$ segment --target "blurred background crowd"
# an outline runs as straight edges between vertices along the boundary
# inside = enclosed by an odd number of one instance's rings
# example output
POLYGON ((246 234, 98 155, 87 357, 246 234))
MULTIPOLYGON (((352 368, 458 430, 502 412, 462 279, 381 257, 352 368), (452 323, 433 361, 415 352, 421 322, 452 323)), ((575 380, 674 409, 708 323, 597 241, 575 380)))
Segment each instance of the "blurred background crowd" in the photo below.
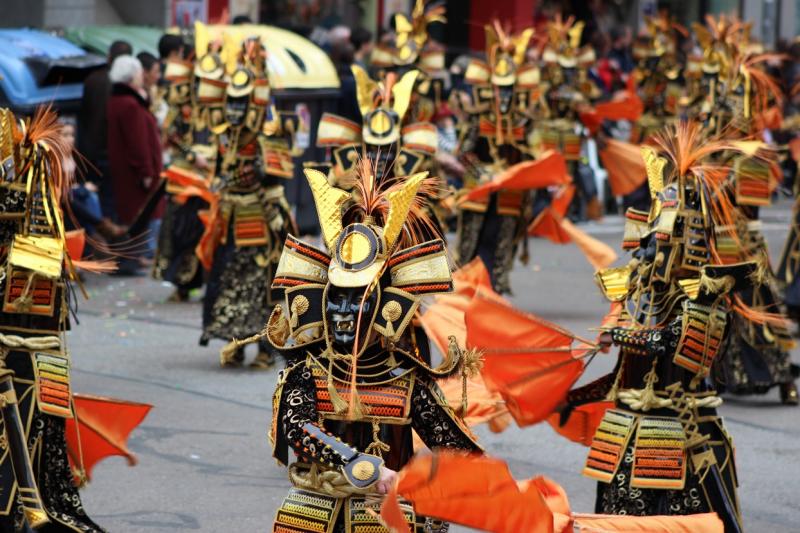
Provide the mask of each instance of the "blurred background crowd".
MULTIPOLYGON (((367 67, 373 44, 391 36, 391 14, 410 10, 410 0, 182 0, 144 0, 135 2, 88 0, 65 2, 55 0, 10 0, 3 25, 43 29, 0 29, 0 91, 0 105, 25 114, 41 103, 52 103, 60 112, 65 134, 78 148, 75 162, 86 178, 73 193, 73 208, 79 221, 93 234, 112 241, 128 235, 131 223, 150 239, 145 254, 122 269, 122 273, 144 272, 152 260, 162 206, 148 204, 162 170, 168 163, 162 129, 166 114, 163 73, 166 62, 192 54, 190 29, 195 20, 233 24, 265 24, 285 28, 308 39, 307 44, 284 46, 302 72, 298 79, 271 80, 279 106, 309 112, 312 133, 323 110, 360 122, 351 64, 367 67), (328 80, 307 68, 309 48, 321 49, 328 57, 339 80, 328 80)), ((446 50, 448 68, 441 73, 444 92, 460 87, 469 58, 481 56, 484 45, 483 23, 496 16, 520 28, 532 25, 542 30, 558 13, 586 23, 581 42, 594 48, 597 59, 588 74, 602 100, 610 100, 626 86, 635 66, 633 48, 645 17, 663 11, 685 26, 709 14, 730 13, 752 22, 752 37, 785 56, 767 67, 786 92, 784 116, 793 115, 800 102, 800 94, 790 91, 800 80, 800 41, 794 37, 800 27, 800 3, 796 0, 674 0, 496 1, 446 1, 447 21, 429 26, 430 38, 446 50)), ((631 200, 614 197, 605 181, 606 174, 591 141, 577 172, 603 213, 620 212, 631 200)), ((446 173, 459 174, 453 111, 444 104, 432 118, 439 131, 439 165, 446 173)), ((295 180, 286 191, 302 234, 315 234, 319 231, 304 180, 295 180)), ((683 57, 702 52, 689 32, 677 43, 683 57)), ((569 214, 576 222, 598 216, 580 205, 569 214)), ((313 132, 303 160, 315 160, 313 132)), ((531 45, 528 53, 534 61, 541 49, 531 45)), ((624 137, 625 123, 617 125, 624 137)))

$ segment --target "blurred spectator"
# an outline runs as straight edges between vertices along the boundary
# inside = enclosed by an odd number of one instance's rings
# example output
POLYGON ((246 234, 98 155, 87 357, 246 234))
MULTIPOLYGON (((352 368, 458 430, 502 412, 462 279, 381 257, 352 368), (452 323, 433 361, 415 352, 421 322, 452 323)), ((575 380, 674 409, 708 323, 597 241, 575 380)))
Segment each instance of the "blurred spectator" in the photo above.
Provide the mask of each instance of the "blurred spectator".
POLYGON ((373 45, 372 39, 373 37, 372 32, 362 27, 353 29, 350 35, 350 42, 354 50, 354 62, 366 70, 368 67, 370 55, 372 51, 373 45))
POLYGON ((338 41, 331 44, 330 57, 339 76, 341 84, 340 93, 334 113, 353 121, 360 123, 362 117, 357 102, 356 84, 351 68, 354 63, 354 50, 352 45, 346 41, 338 41))
POLYGON ((233 18, 232 23, 234 25, 244 25, 253 24, 253 22, 250 16, 248 15, 238 15, 233 18))
POLYGON ((143 73, 143 88, 149 99, 156 87, 160 77, 160 64, 157 58, 148 52, 141 52, 136 57, 142 65, 143 73))
MULTIPOLYGON (((162 166, 162 151, 159 129, 155 118, 148 108, 143 92, 143 70, 140 61, 130 55, 118 57, 112 65, 109 75, 112 82, 112 95, 108 103, 108 155, 114 189, 114 202, 118 221, 127 225, 132 223, 150 196, 159 185, 159 178, 162 166)), ((153 219, 160 218, 161 214, 157 209, 153 219)))
POLYGON ((143 69, 143 88, 147 98, 149 107, 151 111, 155 116, 159 125, 163 124, 168 112, 168 106, 159 88, 159 84, 161 77, 161 64, 157 58, 148 52, 142 52, 137 55, 143 69))
MULTIPOLYGON (((118 238, 125 234, 126 229, 113 223, 108 217, 104 217, 102 213, 96 186, 90 182, 80 182, 76 181, 72 186, 69 194, 70 210, 74 216, 78 226, 85 229, 88 235, 94 236, 98 233, 104 238, 110 240, 118 238)), ((62 167, 67 175, 74 175, 78 169, 73 156, 75 145, 75 123, 66 118, 62 117, 58 119, 61 127, 60 137, 68 151, 62 163, 62 167)), ((66 222, 69 229, 73 226, 73 221, 68 218, 66 222)))
POLYGON ((110 46, 108 56, 108 64, 103 68, 95 71, 86 78, 78 118, 78 150, 90 163, 87 173, 86 179, 97 184, 100 190, 100 201, 104 212, 108 214, 113 213, 113 196, 109 174, 109 169, 106 140, 107 136, 107 104, 111 91, 111 82, 109 78, 109 67, 118 56, 132 53, 132 48, 130 44, 124 41, 115 41, 110 46))
POLYGON ((185 45, 182 38, 178 35, 170 34, 165 34, 159 39, 158 46, 158 50, 160 58, 163 62, 176 60, 182 60, 185 56, 185 45))
POLYGON ((631 28, 627 26, 613 28, 610 33, 611 41, 611 49, 608 55, 608 59, 616 63, 616 67, 622 72, 626 74, 630 73, 634 69, 635 65, 632 53, 632 33, 631 28))

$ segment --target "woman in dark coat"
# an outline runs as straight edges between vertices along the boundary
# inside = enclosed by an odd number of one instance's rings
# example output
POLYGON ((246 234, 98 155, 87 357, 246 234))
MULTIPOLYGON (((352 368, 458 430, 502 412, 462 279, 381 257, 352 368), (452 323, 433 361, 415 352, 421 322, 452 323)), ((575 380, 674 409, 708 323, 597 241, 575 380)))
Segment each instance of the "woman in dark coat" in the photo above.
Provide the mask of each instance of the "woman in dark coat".
MULTIPOLYGON (((152 191, 158 187, 162 164, 162 148, 157 121, 149 110, 149 104, 142 90, 142 67, 140 62, 132 56, 121 56, 114 60, 109 75, 112 82, 112 93, 108 103, 108 135, 107 139, 109 163, 112 178, 115 213, 119 223, 127 225, 131 224, 147 200, 152 191)), ((157 208, 152 218, 160 218, 161 214, 157 208)))

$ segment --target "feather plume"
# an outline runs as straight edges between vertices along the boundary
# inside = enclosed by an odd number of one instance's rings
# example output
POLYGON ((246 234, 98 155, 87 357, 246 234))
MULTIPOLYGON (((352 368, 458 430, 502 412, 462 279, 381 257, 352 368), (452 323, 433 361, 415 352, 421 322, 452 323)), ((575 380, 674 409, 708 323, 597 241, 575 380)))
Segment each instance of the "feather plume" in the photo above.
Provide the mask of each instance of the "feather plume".
MULTIPOLYGON (((343 218, 344 224, 364 221, 369 217, 378 225, 384 225, 390 209, 389 195, 403 187, 406 177, 377 176, 377 164, 363 155, 357 165, 353 195, 355 202, 347 209, 343 218)), ((438 234, 439 230, 425 208, 428 198, 437 197, 443 188, 438 178, 428 176, 423 181, 412 203, 407 220, 398 242, 399 249, 414 245, 427 240, 431 234, 438 234)))

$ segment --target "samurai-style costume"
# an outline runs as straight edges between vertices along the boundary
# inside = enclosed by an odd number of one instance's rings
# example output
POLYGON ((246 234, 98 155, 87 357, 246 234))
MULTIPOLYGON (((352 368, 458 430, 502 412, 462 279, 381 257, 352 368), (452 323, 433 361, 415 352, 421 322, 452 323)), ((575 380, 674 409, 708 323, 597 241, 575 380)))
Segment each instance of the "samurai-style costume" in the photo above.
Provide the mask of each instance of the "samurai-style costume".
MULTIPOLYGON (((453 448, 477 452, 478 445, 447 404, 434 379, 456 373, 467 358, 455 345, 439 368, 432 368, 419 357, 410 323, 423 295, 451 291, 453 285, 443 240, 419 242, 414 205, 420 204, 416 195, 425 178, 424 172, 396 182, 395 187, 381 187, 371 175, 361 174, 361 190, 375 190, 372 201, 358 199, 355 208, 344 210, 352 198, 348 192, 330 186, 325 175, 309 168, 305 171, 315 198, 327 251, 318 249, 291 237, 287 239, 273 285, 285 289, 285 303, 274 310, 265 331, 269 341, 287 358, 287 367, 280 375, 273 402, 273 419, 269 434, 277 461, 288 466, 292 488, 275 515, 274 533, 387 531, 369 510, 377 510, 380 504, 373 493, 383 467, 398 471, 413 455, 412 428, 429 448, 453 448), (289 465, 287 449, 293 450, 297 460, 289 465)), ((406 503, 402 509, 411 532, 446 532, 447 524, 419 515, 406 503)))
POLYGON ((602 214, 593 177, 578 172, 585 138, 585 128, 580 119, 580 111, 601 95, 599 89, 588 76, 589 67, 593 65, 596 59, 594 51, 590 46, 580 46, 584 23, 570 18, 563 21, 560 16, 548 24, 548 41, 542 55, 542 68, 540 93, 543 106, 532 137, 532 143, 538 154, 548 150, 554 150, 561 153, 567 161, 570 173, 577 187, 575 204, 580 206, 578 216, 582 218, 599 219, 602 214))
MULTIPOLYGON (((774 83, 760 66, 765 56, 752 56, 748 51, 748 25, 722 19, 710 22, 709 28, 697 25, 694 29, 706 51, 702 68, 707 82, 707 97, 698 112, 710 130, 724 131, 726 138, 734 142, 741 140, 756 141, 761 137, 756 118, 766 109, 766 102, 774 90, 774 83)), ((766 241, 761 230, 759 208, 770 205, 772 185, 779 173, 776 155, 760 149, 743 154, 720 153, 715 156, 718 161, 724 161, 730 170, 730 195, 741 216, 734 235, 726 231, 716 239, 716 251, 723 262, 729 263, 751 258, 759 262, 759 275, 752 287, 747 287, 736 296, 747 306, 778 313, 777 281, 770 265, 766 241)), ((732 327, 733 335, 716 371, 718 388, 737 394, 763 394, 775 386, 780 387, 781 398, 784 403, 797 405, 798 399, 795 370, 789 351, 794 345, 786 327, 779 323, 754 324, 742 316, 736 316, 732 327)))
MULTIPOLYGON (((211 186, 215 196, 204 235, 197 250, 202 260, 209 265, 210 270, 203 306, 203 332, 200 343, 216 338, 227 340, 251 336, 262 329, 264 319, 278 301, 279 292, 270 287, 284 241, 294 225, 281 180, 291 178, 293 169, 288 140, 279 136, 283 130, 283 117, 276 112, 271 102, 264 47, 256 38, 243 42, 238 64, 229 69, 223 123, 212 128, 217 141, 216 174, 211 186)), ((222 351, 221 366, 239 366, 243 360, 243 351, 222 351)), ((268 349, 262 342, 254 367, 268 367, 273 361, 268 349)))
POLYGON ((741 531, 733 444, 715 409, 723 402, 717 395, 710 374, 712 365, 722 355, 732 331, 732 319, 736 314, 730 294, 750 287, 756 267, 754 261, 722 266, 714 255, 713 240, 730 221, 719 183, 702 173, 707 160, 696 156, 698 146, 724 149, 724 143, 701 140, 698 125, 684 123, 659 137, 659 149, 643 149, 653 201, 650 213, 628 210, 623 246, 633 251, 634 259, 624 267, 606 269, 596 274, 599 284, 619 315, 616 325, 607 330, 613 343, 621 349, 615 372, 568 394, 572 406, 608 398, 616 407, 608 410, 596 431, 583 473, 599 482, 595 511, 599 513, 639 515, 680 515, 716 511, 728 532, 741 531))
POLYGON ((201 194, 208 191, 207 176, 210 169, 198 166, 198 155, 213 169, 215 154, 212 147, 213 141, 210 129, 213 122, 210 118, 212 110, 216 113, 216 123, 221 122, 225 92, 224 67, 217 50, 209 49, 205 26, 198 24, 196 57, 200 58, 196 65, 182 61, 167 61, 164 76, 168 84, 166 98, 169 107, 167 116, 163 126, 171 159, 170 165, 164 173, 168 203, 162 220, 153 270, 153 278, 170 282, 177 287, 172 299, 179 301, 188 300, 190 290, 203 286, 204 270, 195 251, 205 230, 198 213, 208 208, 208 201, 201 194))
POLYGON ((430 122, 444 101, 443 76, 445 72, 445 48, 429 39, 428 26, 434 23, 446 23, 445 5, 435 1, 426 4, 425 0, 416 0, 411 14, 397 13, 392 18, 393 33, 390 40, 375 44, 370 59, 371 67, 377 77, 383 79, 386 73, 393 72, 400 76, 411 70, 419 70, 416 81, 406 121, 410 123, 430 122))
POLYGON ((663 129, 666 125, 674 123, 681 109, 684 94, 683 77, 683 64, 679 55, 677 39, 678 33, 683 34, 686 30, 665 16, 658 17, 645 17, 645 34, 638 39, 633 48, 633 55, 636 62, 636 68, 633 73, 638 93, 644 106, 644 113, 631 129, 630 142, 637 144, 645 142, 663 129))
POLYGON ((39 110, 31 121, 18 122, 9 110, 0 110, 0 204, 4 216, 0 224, 0 243, 3 265, 0 283, 3 311, 0 316, 0 407, 2 430, 0 465, 0 531, 21 532, 46 526, 48 531, 98 532, 103 531, 85 514, 70 466, 65 438, 65 419, 74 417, 70 382, 70 356, 65 343, 73 294, 70 281, 75 279, 72 259, 67 254, 61 201, 69 190, 71 178, 61 167, 62 159, 70 155, 59 139, 60 127, 54 112, 39 110))
MULTIPOLYGON (((472 59, 465 73, 465 80, 469 87, 462 95, 450 97, 454 105, 460 105, 469 118, 469 125, 463 129, 460 152, 468 167, 458 195, 463 196, 478 185, 486 182, 512 165, 534 158, 530 143, 540 70, 534 65, 525 63, 525 55, 533 30, 529 29, 515 35, 507 35, 498 24, 486 25, 488 62, 472 59)), ((531 192, 526 190, 501 190, 481 200, 460 201, 458 219, 458 257, 460 265, 466 264, 476 257, 480 257, 490 274, 494 290, 500 293, 511 293, 510 276, 514 260, 522 245, 527 247, 526 229, 532 218, 533 200, 531 192)), ((524 251, 523 260, 528 256, 524 251)))
POLYGON ((360 66, 354 65, 352 69, 355 76, 359 109, 363 118, 361 124, 330 113, 323 114, 319 126, 317 140, 318 145, 330 149, 328 162, 315 165, 319 170, 327 172, 331 182, 344 189, 353 190, 361 160, 369 160, 374 167, 373 171, 379 182, 390 182, 397 177, 410 175, 428 168, 437 147, 437 133, 434 125, 427 122, 404 124, 419 71, 410 70, 399 78, 393 73, 388 73, 384 79, 374 81, 360 66))

